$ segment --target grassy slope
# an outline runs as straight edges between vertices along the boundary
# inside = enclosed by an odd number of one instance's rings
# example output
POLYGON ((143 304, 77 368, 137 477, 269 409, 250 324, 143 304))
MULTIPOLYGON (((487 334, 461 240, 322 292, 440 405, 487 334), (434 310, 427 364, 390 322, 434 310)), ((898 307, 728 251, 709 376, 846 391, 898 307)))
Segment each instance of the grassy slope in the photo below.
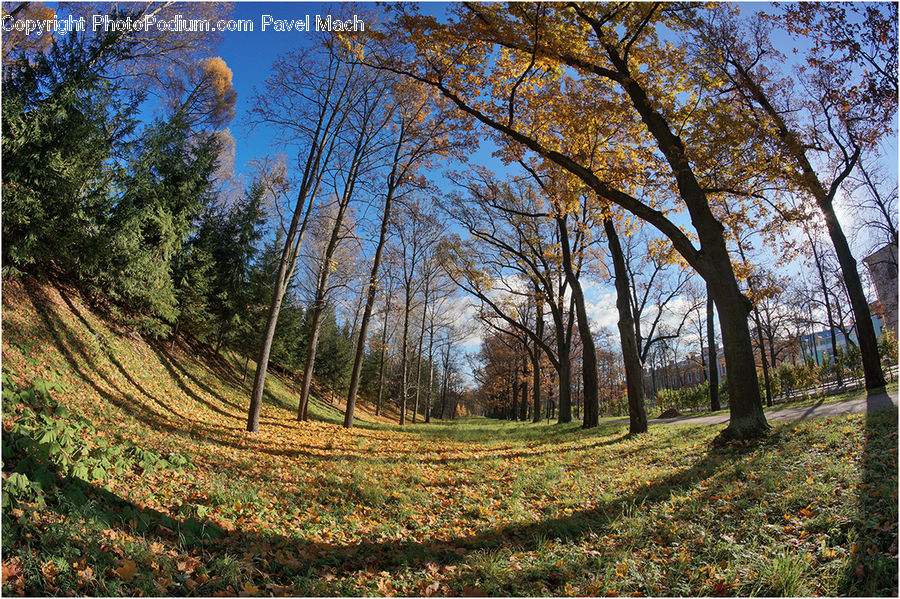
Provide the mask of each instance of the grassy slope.
MULTIPOLYGON (((3 594, 284 594, 297 595, 488 594, 513 595, 637 593, 651 594, 882 595, 897 594, 897 413, 780 425, 760 444, 711 447, 717 426, 658 427, 638 439, 625 437, 625 425, 608 423, 589 433, 575 427, 503 423, 480 419, 400 429, 371 421, 349 432, 327 421, 296 423, 295 402, 282 380, 272 380, 257 436, 243 432, 247 393, 233 364, 201 360, 124 334, 86 308, 75 294, 29 281, 3 283, 3 367, 23 389, 37 379, 59 378, 55 399, 72 412, 68 420, 95 422, 98 434, 83 441, 93 447, 102 438, 115 445, 131 442, 164 456, 174 451, 189 457, 184 472, 135 468, 91 482, 65 478, 48 494, 45 508, 26 500, 3 510, 3 594)), ((335 423, 339 412, 316 403, 314 414, 335 423)), ((4 432, 17 419, 15 406, 4 406, 4 432)))

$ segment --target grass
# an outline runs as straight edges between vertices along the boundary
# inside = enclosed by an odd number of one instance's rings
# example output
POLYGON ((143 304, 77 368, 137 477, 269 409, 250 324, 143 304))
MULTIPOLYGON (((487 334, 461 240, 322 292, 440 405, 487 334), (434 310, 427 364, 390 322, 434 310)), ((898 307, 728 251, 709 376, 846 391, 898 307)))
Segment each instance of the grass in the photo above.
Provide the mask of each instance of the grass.
MULTIPOLYGON (((329 422, 297 423, 289 386, 273 379, 258 435, 243 433, 247 390, 240 383, 240 367, 161 349, 121 334, 72 297, 65 299, 50 287, 4 283, 3 363, 23 398, 39 378, 59 381, 47 394, 69 410, 66 426, 93 423, 97 429, 79 440, 93 457, 101 440, 114 447, 130 442, 157 456, 184 455, 184 466, 146 470, 128 461, 120 473, 86 480, 59 472, 41 496, 23 494, 3 507, 3 593, 7 595, 542 595, 897 595, 897 411, 780 424, 761 442, 713 446, 718 426, 653 427, 649 434, 629 437, 626 424, 605 421, 598 429, 471 419, 399 428, 375 421, 349 431, 329 422), (90 349, 99 336, 109 351, 98 353, 90 349)), ((17 403, 4 406, 4 446, 26 413, 17 403)), ((4 488, 21 457, 4 449, 4 488)))

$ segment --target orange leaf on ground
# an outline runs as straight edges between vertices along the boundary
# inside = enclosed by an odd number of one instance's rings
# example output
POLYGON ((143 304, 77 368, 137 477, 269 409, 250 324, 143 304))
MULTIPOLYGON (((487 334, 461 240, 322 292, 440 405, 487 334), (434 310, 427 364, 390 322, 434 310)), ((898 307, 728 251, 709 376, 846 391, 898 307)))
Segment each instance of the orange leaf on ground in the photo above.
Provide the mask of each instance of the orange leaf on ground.
POLYGON ((130 560, 126 560, 121 563, 120 567, 114 570, 120 579, 127 581, 129 581, 133 579, 137 571, 136 563, 130 560))

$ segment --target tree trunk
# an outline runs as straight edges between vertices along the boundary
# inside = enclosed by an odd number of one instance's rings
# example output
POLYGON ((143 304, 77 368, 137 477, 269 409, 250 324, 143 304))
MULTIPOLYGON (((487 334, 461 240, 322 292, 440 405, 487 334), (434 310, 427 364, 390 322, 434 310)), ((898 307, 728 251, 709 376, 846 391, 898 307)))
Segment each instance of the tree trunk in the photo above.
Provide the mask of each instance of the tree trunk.
MULTIPOLYGON (((353 424, 353 418, 364 356, 364 349, 368 328, 375 302, 379 272, 390 220, 392 199, 394 192, 394 186, 389 183, 383 208, 378 241, 369 278, 365 307, 360 325, 358 341, 356 346, 347 399, 347 407, 344 422, 345 428, 351 428, 353 424)), ((379 389, 379 400, 376 415, 380 409, 381 394, 379 389)))
POLYGON ((870 394, 882 392, 886 384, 878 352, 876 336, 871 316, 858 272, 857 265, 845 236, 838 222, 830 201, 825 207, 821 206, 832 241, 836 251, 854 316, 864 372, 866 387, 870 394))
POLYGON ((324 302, 317 300, 312 307, 312 315, 310 323, 310 334, 307 345, 306 358, 301 386, 300 400, 298 404, 297 421, 303 421, 307 420, 307 413, 309 394, 317 349, 317 345, 324 302))
MULTIPOLYGON (((534 350, 532 354, 533 394, 533 422, 540 422, 541 418, 541 389, 542 385, 541 378, 541 347, 535 342, 534 350)), ((535 297, 536 322, 535 329, 536 336, 543 341, 544 333, 543 304, 539 291, 535 297)), ((538 287, 535 283, 535 290, 538 291, 538 287)))
POLYGON ((401 350, 401 406, 399 424, 402 426, 406 424, 406 414, 408 395, 409 370, 408 367, 408 343, 409 321, 411 307, 412 291, 407 284, 405 291, 406 296, 404 306, 404 316, 402 333, 401 350))
POLYGON ((598 393, 599 387, 597 369, 596 350, 586 310, 583 291, 579 280, 574 271, 566 221, 557 217, 557 225, 560 231, 563 264, 571 290, 576 316, 579 334, 582 345, 582 365, 584 408, 583 428, 592 428, 599 426, 599 400, 598 393))
POLYGON ((558 413, 557 418, 558 424, 563 424, 571 422, 572 418, 571 411, 571 358, 569 352, 569 348, 565 347, 563 351, 560 352, 559 361, 560 366, 558 375, 559 385, 558 413))
POLYGON ((878 352, 874 328, 855 260, 833 207, 834 198, 840 185, 856 165, 860 152, 858 147, 852 156, 846 158, 843 168, 827 191, 808 159, 805 147, 776 110, 760 86, 741 65, 734 64, 743 81, 757 102, 775 122, 777 133, 791 156, 796 160, 802 174, 801 182, 814 197, 822 214, 840 266, 855 319, 867 390, 871 393, 883 392, 885 381, 878 352))
MULTIPOLYGON (((391 291, 389 291, 386 301, 384 320, 381 341, 381 345, 379 371, 379 383, 377 397, 376 410, 375 414, 380 416, 382 404, 384 383, 384 373, 386 348, 388 318, 391 298, 391 291)), ((345 426, 347 426, 347 419, 345 414, 345 426)), ((355 392, 352 396, 355 402, 355 392)), ((352 425, 352 412, 350 425, 352 425)))
POLYGON ((418 345, 417 360, 416 387, 414 401, 414 409, 412 419, 412 423, 415 425, 419 408, 422 353, 426 321, 428 296, 430 280, 428 273, 426 271, 425 276, 425 284, 422 309, 423 311, 418 345))
MULTIPOLYGON (((837 375, 837 385, 842 385, 842 378, 841 373, 836 364, 837 356, 837 344, 833 314, 829 297, 829 292, 824 274, 824 270, 816 247, 813 243, 812 247, 825 305, 831 343, 832 349, 832 364, 837 375)), ((812 243, 811 236, 807 230, 807 235, 812 243)))
POLYGON ((440 411, 440 417, 442 420, 446 419, 446 402, 447 394, 448 378, 448 374, 445 368, 442 377, 440 411))
MULTIPOLYGON (((277 323, 278 316, 286 289, 286 281, 288 277, 288 272, 286 256, 283 255, 281 260, 267 320, 260 348, 248 416, 247 428, 248 432, 258 432, 261 407, 267 368, 271 351, 271 347, 277 323)), ((287 245, 284 252, 287 253, 287 245)))
POLYGON ((763 372, 765 389, 766 405, 770 407, 773 405, 771 389, 771 382, 767 357, 766 356, 766 349, 764 343, 764 339, 761 321, 758 309, 755 305, 752 311, 757 332, 757 337, 762 368, 763 372))
POLYGON ((430 364, 428 386, 426 396, 425 419, 426 424, 431 422, 432 389, 434 374, 434 364, 433 359, 430 359, 430 364))
POLYGON ((709 382, 710 404, 711 411, 717 411, 721 409, 719 394, 719 385, 718 366, 717 345, 715 333, 714 314, 714 302, 709 292, 709 288, 707 284, 706 320, 709 352, 708 360, 709 368, 708 380, 709 382))
POLYGON ((631 310, 630 289, 624 256, 618 236, 611 218, 604 218, 604 225, 614 266, 614 273, 616 292, 616 304, 619 318, 618 322, 626 379, 627 396, 629 408, 629 426, 630 434, 640 434, 647 431, 647 417, 644 403, 642 375, 643 371, 637 345, 634 322, 631 310))
POLYGON ((513 421, 517 421, 518 401, 518 383, 517 379, 518 369, 514 366, 512 373, 510 400, 510 406, 507 419, 513 421))

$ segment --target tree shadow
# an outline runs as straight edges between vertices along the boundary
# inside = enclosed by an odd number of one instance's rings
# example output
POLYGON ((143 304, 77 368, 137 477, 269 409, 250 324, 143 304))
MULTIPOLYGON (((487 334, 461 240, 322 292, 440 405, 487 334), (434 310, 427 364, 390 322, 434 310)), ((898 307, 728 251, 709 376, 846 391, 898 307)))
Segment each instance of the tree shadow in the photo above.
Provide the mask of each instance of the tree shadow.
POLYGON ((854 523, 856 551, 851 553, 848 564, 842 573, 839 588, 842 594, 850 596, 898 596, 898 463, 897 459, 898 431, 897 407, 893 405, 886 393, 867 397, 867 403, 870 409, 866 415, 864 448, 860 465, 861 473, 858 488, 858 515, 854 523))
MULTIPOLYGON (((595 506, 564 516, 523 523, 504 525, 484 530, 472 535, 419 541, 373 541, 365 538, 353 544, 299 543, 294 539, 296 550, 296 572, 315 573, 338 567, 346 573, 364 572, 371 568, 392 573, 401 571, 415 564, 434 562, 444 565, 452 565, 465 560, 469 554, 476 551, 489 552, 505 549, 520 552, 536 551, 548 539, 555 539, 561 542, 578 539, 589 533, 604 534, 626 507, 639 505, 643 508, 651 504, 668 500, 673 494, 682 493, 710 477, 732 459, 740 459, 740 453, 731 448, 721 449, 712 448, 709 453, 687 468, 642 485, 629 494, 610 501, 599 501, 595 506)), ((335 482, 332 492, 352 497, 355 491, 352 486, 335 482)), ((463 581, 450 578, 447 582, 450 587, 450 594, 463 594, 463 581)), ((242 540, 246 544, 263 541, 281 543, 284 538, 251 538, 242 540)))
MULTIPOLYGON (((96 360, 93 349, 89 347, 55 314, 50 306, 52 302, 44 290, 29 278, 24 281, 24 287, 43 326, 70 367, 80 378, 86 382, 99 394, 133 416, 148 424, 156 421, 145 416, 146 408, 144 404, 125 391, 108 376, 104 372, 103 368, 96 360), (113 392, 106 391, 86 372, 84 367, 103 381, 113 392), (115 395, 120 395, 122 399, 117 399, 115 395)), ((161 408, 179 418, 185 418, 155 396, 146 391, 143 387, 135 383, 128 375, 125 379, 132 383, 145 396, 161 408)), ((123 370, 122 366, 118 363, 117 368, 123 370)))
MULTIPOLYGON (((60 296, 69 309, 78 319, 87 330, 88 330, 102 346, 104 342, 102 335, 94 329, 78 308, 74 304, 71 300, 67 292, 60 288, 57 288, 60 296)), ((104 351, 104 354, 107 358, 116 368, 123 377, 133 386, 143 394, 149 398, 156 399, 153 395, 148 392, 144 387, 133 378, 129 372, 111 351, 104 351)), ((35 288, 31 285, 30 291, 35 288)))
MULTIPOLYGON (((235 415, 225 410, 204 398, 188 386, 184 378, 180 373, 187 372, 180 365, 176 366, 176 362, 166 353, 162 351, 156 351, 160 363, 166 370, 169 373, 170 377, 184 393, 196 402, 221 415, 230 418, 235 418, 235 415)), ((213 393, 205 387, 200 386, 206 391, 214 396, 225 404, 239 410, 242 408, 230 402, 224 400, 217 394, 213 393)), ((189 377, 192 382, 196 383, 195 379, 189 377)))

